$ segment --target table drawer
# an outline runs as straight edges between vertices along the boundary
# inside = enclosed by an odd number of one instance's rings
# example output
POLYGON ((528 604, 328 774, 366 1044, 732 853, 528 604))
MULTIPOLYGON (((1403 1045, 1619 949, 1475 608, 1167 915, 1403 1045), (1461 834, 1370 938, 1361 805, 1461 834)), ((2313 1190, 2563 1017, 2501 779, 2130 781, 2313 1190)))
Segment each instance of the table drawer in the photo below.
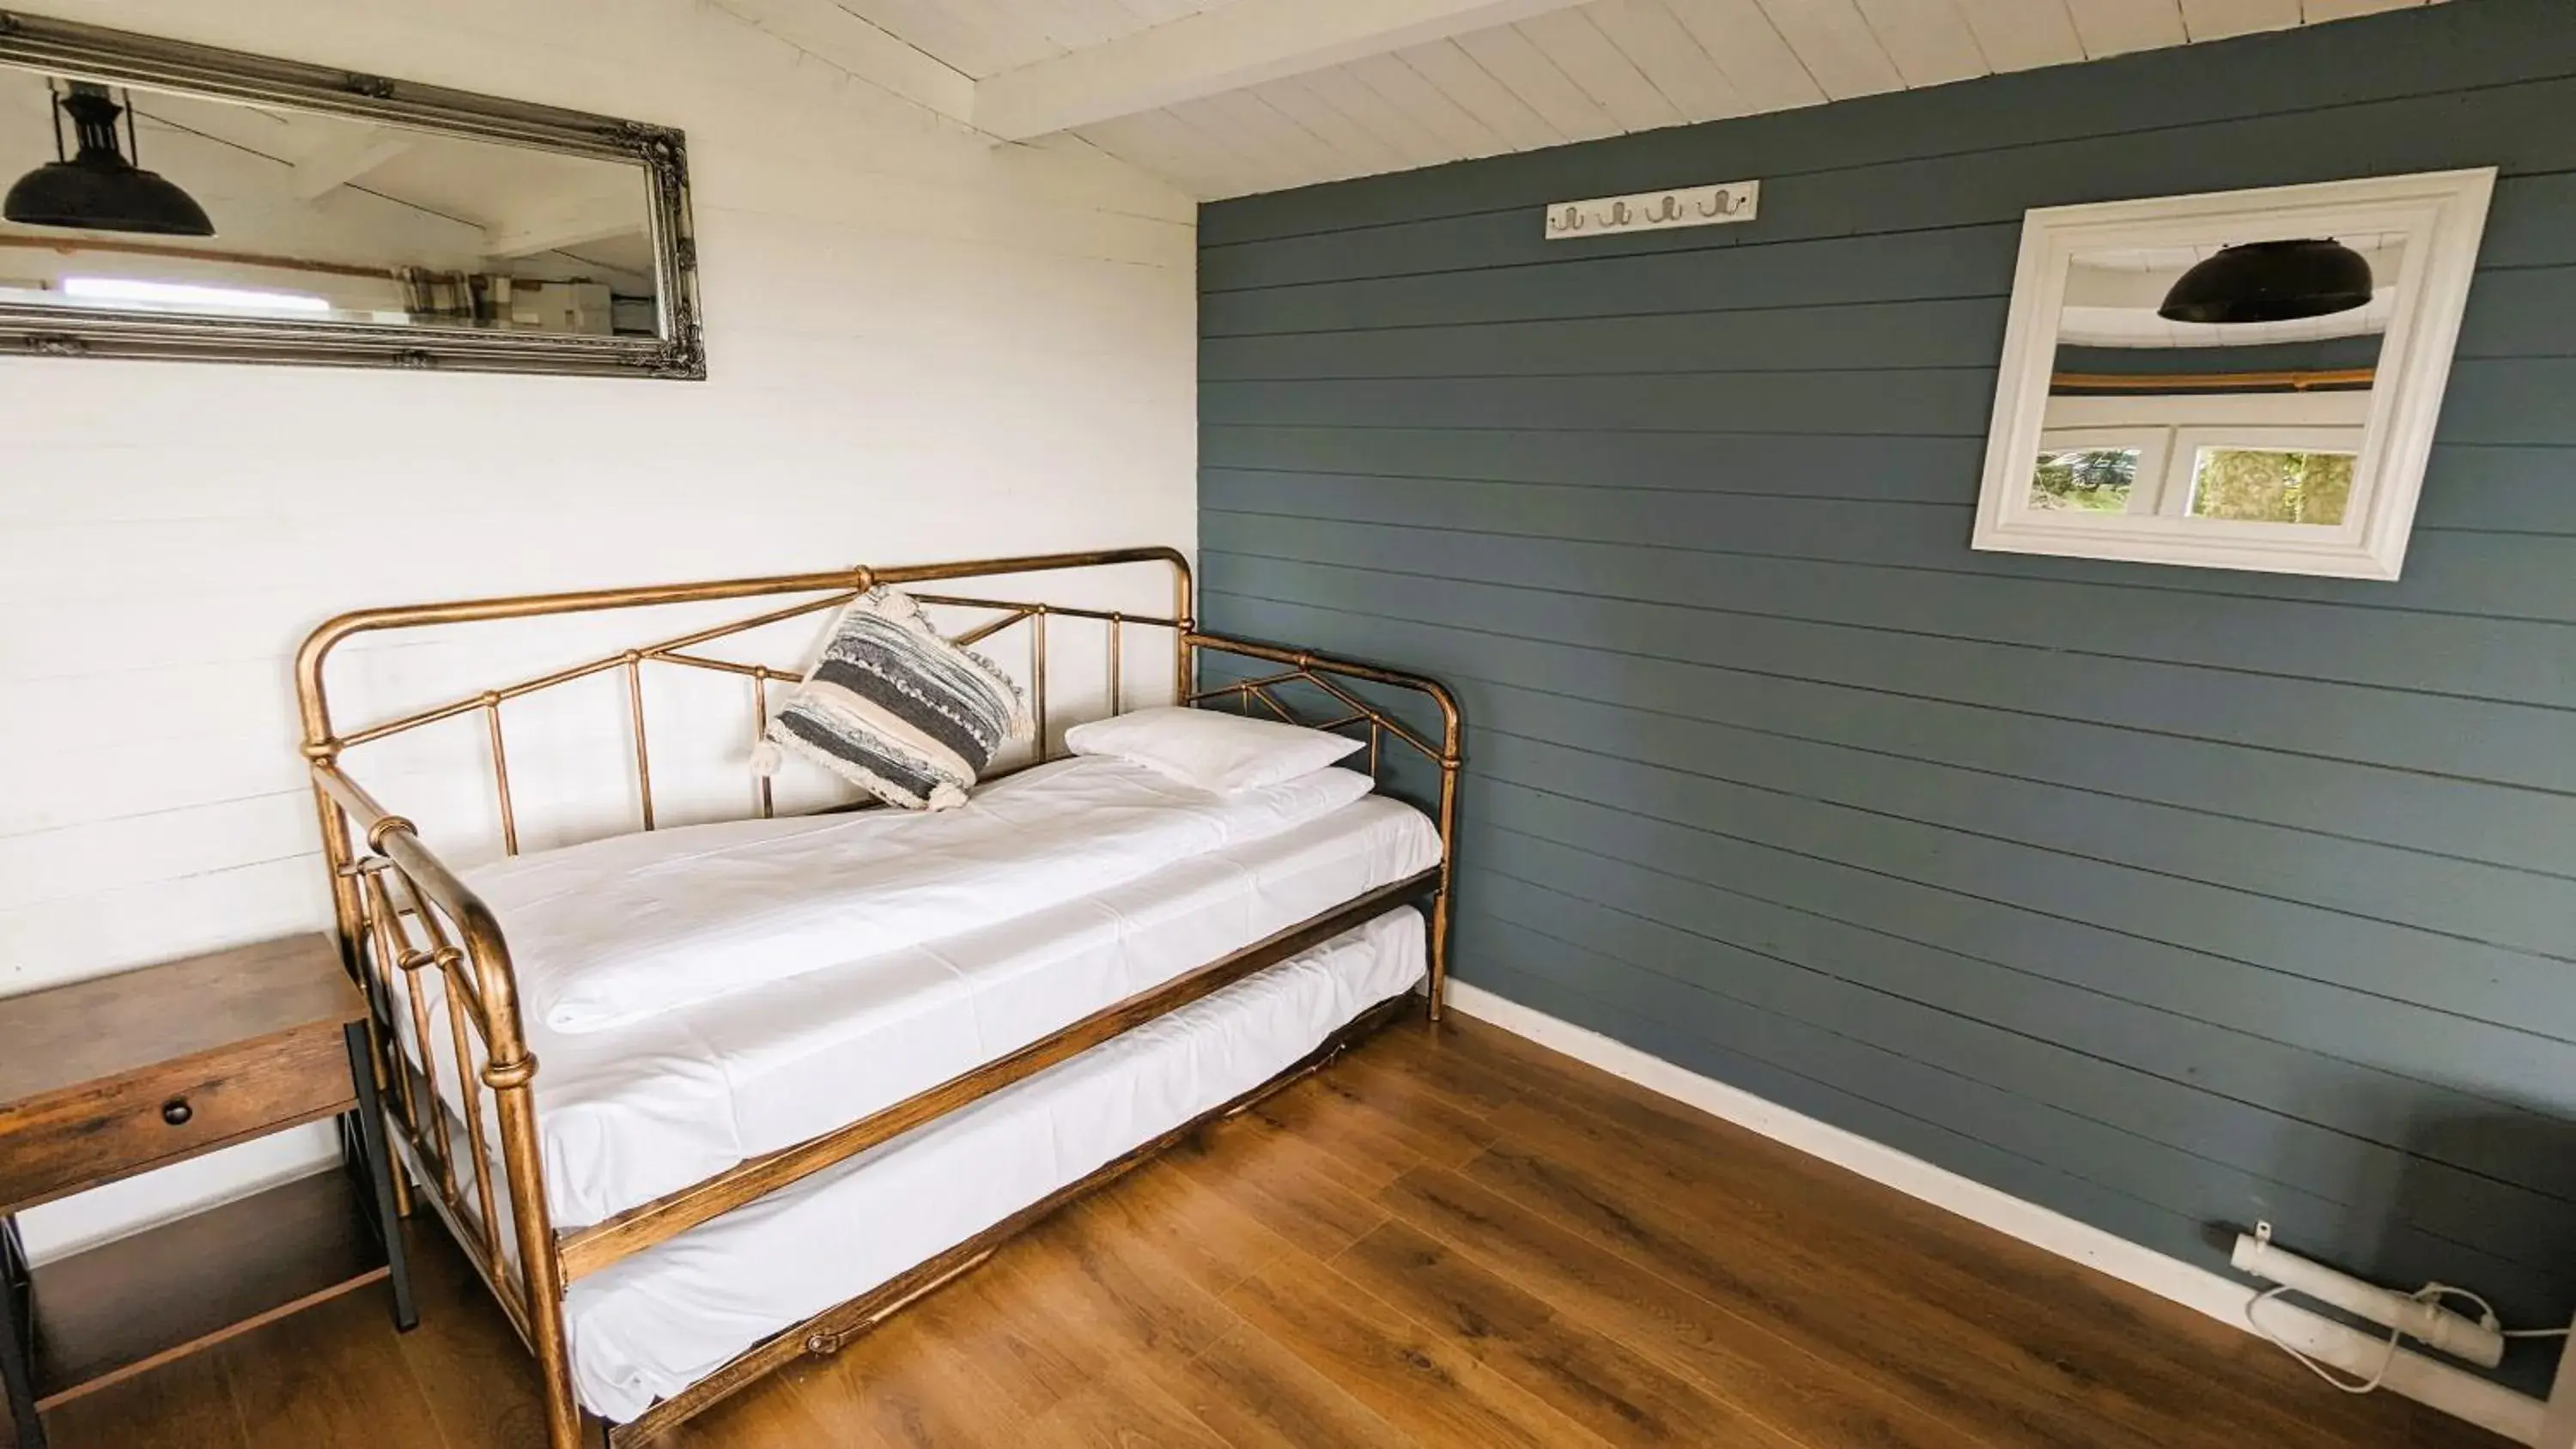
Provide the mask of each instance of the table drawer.
POLYGON ((6 1111, 0 1134, 0 1211, 109 1179, 355 1104, 343 1033, 326 1022, 278 1039, 256 1042, 16 1104, 6 1111))

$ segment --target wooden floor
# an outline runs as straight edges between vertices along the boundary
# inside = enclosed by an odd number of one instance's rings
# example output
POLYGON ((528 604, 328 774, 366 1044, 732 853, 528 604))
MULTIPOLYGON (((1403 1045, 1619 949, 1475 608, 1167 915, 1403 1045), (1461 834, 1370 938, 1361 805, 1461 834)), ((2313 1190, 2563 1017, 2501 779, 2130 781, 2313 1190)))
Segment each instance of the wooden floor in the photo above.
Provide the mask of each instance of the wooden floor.
MULTIPOLYGON (((1674 1445, 2040 1449, 2305 1449, 2319 1445, 2495 1447, 2503 1443, 2388 1395, 2347 1398, 2257 1341, 1491 1030, 1403 1023, 1313 1079, 1053 1220, 835 1359, 804 1361, 664 1441, 703 1449, 781 1446, 1197 1446, 1533 1446, 1674 1445)), ((523 1449, 539 1436, 527 1361, 452 1249, 432 1230, 419 1248, 424 1326, 397 1339, 373 1289, 66 1407, 52 1418, 60 1449, 365 1444, 391 1449, 523 1449)))

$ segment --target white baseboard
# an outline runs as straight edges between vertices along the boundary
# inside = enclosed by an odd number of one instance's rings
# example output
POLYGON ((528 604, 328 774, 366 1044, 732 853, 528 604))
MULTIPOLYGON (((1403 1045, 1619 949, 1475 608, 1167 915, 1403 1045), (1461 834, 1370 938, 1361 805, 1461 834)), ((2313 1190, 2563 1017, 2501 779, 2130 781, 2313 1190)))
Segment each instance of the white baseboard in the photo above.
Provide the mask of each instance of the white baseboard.
MULTIPOLYGON (((1647 1088, 2251 1333, 2247 1316, 2257 1291, 2225 1276, 2152 1250, 1861 1136, 1793 1111, 1467 983, 1453 980, 1448 987, 1449 1007, 1647 1088)), ((2540 1444, 2545 1403, 2423 1354, 2401 1350, 2384 1379, 2385 1388, 2524 1444, 2540 1444)), ((2379 1368, 2386 1341, 2277 1299, 2262 1309, 2265 1326, 2318 1360, 2367 1376, 2379 1368)))

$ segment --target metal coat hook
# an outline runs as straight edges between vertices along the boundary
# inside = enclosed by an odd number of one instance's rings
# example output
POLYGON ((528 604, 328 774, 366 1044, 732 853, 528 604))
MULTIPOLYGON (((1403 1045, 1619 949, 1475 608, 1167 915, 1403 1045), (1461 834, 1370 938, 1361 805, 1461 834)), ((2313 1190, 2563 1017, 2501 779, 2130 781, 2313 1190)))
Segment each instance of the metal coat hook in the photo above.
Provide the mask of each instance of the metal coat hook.
POLYGON ((1548 204, 1543 232, 1550 239, 1565 239, 1587 231, 1596 234, 1665 227, 1701 226, 1754 220, 1758 203, 1759 181, 1747 181, 1714 186, 1679 188, 1620 197, 1605 197, 1548 204))

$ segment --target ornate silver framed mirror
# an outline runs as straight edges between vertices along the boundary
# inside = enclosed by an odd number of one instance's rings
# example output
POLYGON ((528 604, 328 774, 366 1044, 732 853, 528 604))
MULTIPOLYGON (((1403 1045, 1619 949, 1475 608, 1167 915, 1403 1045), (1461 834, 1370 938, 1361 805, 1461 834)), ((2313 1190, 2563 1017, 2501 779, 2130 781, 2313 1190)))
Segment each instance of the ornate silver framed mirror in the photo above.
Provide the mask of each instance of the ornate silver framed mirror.
POLYGON ((666 127, 0 11, 0 353, 701 379, 705 376, 684 137, 666 127))

